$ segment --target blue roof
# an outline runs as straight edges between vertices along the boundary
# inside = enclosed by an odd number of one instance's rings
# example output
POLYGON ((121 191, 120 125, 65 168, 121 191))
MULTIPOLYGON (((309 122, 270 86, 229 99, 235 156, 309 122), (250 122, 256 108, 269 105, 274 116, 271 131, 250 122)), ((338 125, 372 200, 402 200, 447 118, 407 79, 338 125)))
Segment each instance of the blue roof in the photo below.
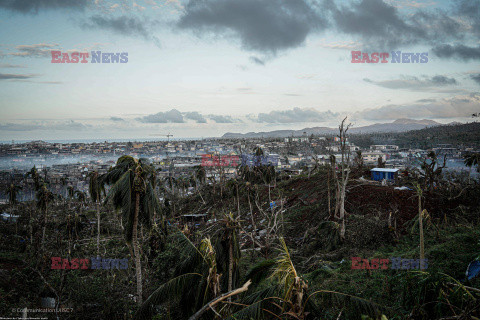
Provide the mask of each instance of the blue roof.
POLYGON ((371 170, 371 171, 378 172, 396 172, 400 169, 383 168, 374 168, 372 169, 371 170))

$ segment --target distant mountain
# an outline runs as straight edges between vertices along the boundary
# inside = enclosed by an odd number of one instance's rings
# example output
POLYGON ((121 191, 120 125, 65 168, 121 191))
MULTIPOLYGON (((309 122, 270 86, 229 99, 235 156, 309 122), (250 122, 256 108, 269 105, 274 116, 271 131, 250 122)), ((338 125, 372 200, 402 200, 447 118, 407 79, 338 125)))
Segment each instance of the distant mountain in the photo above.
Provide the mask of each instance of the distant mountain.
MULTIPOLYGON (((361 127, 353 127, 349 130, 352 133, 397 132, 402 132, 422 129, 428 127, 441 125, 441 124, 432 120, 422 119, 424 120, 404 119, 398 119, 390 123, 378 123, 361 127)), ((251 132, 243 134, 239 133, 225 133, 221 138, 251 138, 270 137, 279 138, 292 136, 302 136, 303 134, 310 135, 312 134, 317 135, 337 134, 338 128, 321 127, 313 127, 311 128, 306 128, 299 130, 278 130, 266 132, 251 132)))
POLYGON ((414 130, 419 130, 428 127, 442 125, 436 121, 424 119, 422 120, 407 119, 403 119, 398 119, 390 123, 378 123, 371 125, 357 128, 353 127, 351 128, 351 132, 358 133, 388 132, 402 132, 414 130))

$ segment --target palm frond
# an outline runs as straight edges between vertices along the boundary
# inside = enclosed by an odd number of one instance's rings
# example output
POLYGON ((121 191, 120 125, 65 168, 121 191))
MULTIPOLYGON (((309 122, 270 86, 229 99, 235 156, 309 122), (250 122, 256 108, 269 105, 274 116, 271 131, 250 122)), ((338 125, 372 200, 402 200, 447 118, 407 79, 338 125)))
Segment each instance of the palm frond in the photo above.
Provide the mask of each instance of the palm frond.
POLYGON ((181 274, 194 271, 192 270, 197 270, 204 265, 206 266, 206 262, 203 255, 199 250, 182 232, 178 231, 175 235, 176 235, 178 240, 180 249, 188 258, 179 263, 175 271, 175 274, 181 274))
POLYGON ((273 259, 268 259, 270 260, 266 260, 262 261, 254 266, 246 273, 245 278, 246 280, 250 279, 252 281, 252 285, 257 285, 262 281, 268 278, 272 273, 276 263, 277 262, 273 259))
POLYGON ((322 305, 327 305, 330 307, 336 307, 339 309, 348 309, 349 313, 354 314, 363 314, 368 315, 374 317, 378 317, 382 314, 379 310, 384 309, 379 305, 371 301, 355 296, 348 294, 327 290, 319 290, 310 294, 307 299, 305 305, 307 305, 313 296, 320 294, 322 295, 321 299, 322 305))
POLYGON ((178 298, 185 291, 186 287, 191 285, 192 282, 197 281, 201 275, 197 273, 187 273, 174 278, 163 284, 155 290, 141 306, 135 315, 134 319, 148 319, 154 312, 153 308, 158 305, 167 301, 171 301, 178 298))
POLYGON ((251 320, 252 319, 259 320, 268 318, 269 320, 273 314, 273 316, 279 318, 276 314, 279 311, 278 306, 278 302, 282 303, 282 299, 278 297, 282 290, 281 286, 273 285, 261 290, 259 290, 241 299, 240 304, 245 305, 245 307, 234 313, 227 318, 228 320, 239 319, 251 320))

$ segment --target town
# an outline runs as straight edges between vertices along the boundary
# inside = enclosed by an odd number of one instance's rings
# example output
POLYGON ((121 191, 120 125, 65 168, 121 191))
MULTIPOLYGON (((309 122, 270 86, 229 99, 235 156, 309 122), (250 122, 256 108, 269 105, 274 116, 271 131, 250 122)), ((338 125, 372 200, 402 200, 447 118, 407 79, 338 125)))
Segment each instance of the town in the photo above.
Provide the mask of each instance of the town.
MULTIPOLYGON (((342 157, 340 140, 336 135, 322 136, 309 135, 304 134, 300 136, 293 136, 282 138, 264 138, 224 139, 216 138, 197 140, 165 140, 88 143, 61 143, 38 141, 16 144, 15 142, 0 145, 0 185, 5 186, 13 182, 26 186, 19 193, 19 199, 32 200, 33 194, 29 188, 31 181, 23 179, 26 173, 34 166, 59 188, 61 179, 68 176, 68 183, 62 187, 71 186, 86 193, 88 187, 87 178, 89 173, 94 171, 104 173, 115 164, 117 158, 122 155, 130 155, 136 157, 149 159, 158 172, 159 177, 189 178, 199 166, 205 167, 207 176, 211 180, 219 180, 221 173, 227 179, 236 177, 241 161, 224 162, 231 157, 240 157, 253 154, 257 148, 261 149, 264 155, 268 157, 268 164, 273 166, 277 172, 292 175, 311 172, 320 166, 330 164, 333 156, 336 162, 340 162, 342 157), (206 158, 223 160, 209 163, 206 158)), ((433 152, 441 165, 447 170, 469 172, 469 168, 464 165, 463 158, 466 154, 478 151, 474 145, 438 143, 428 149, 401 147, 391 144, 365 144, 361 136, 353 136, 352 140, 345 138, 352 164, 361 165, 371 169, 376 168, 367 179, 394 181, 394 175, 378 175, 379 170, 398 172, 411 168, 420 168, 423 160, 428 157, 429 153, 433 152), (355 144, 356 139, 362 146, 355 144)), ((6 195, 0 192, 0 196, 6 202, 6 195)))

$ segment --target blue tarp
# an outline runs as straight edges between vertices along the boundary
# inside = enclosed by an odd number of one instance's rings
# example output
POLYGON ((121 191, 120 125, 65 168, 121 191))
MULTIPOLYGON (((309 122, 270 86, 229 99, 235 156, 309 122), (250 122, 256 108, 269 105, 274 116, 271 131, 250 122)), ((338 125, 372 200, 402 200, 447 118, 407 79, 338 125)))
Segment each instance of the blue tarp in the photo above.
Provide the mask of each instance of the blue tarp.
POLYGON ((467 268, 466 275, 467 280, 471 280, 476 277, 480 275, 480 261, 476 260, 475 260, 471 262, 467 268))

